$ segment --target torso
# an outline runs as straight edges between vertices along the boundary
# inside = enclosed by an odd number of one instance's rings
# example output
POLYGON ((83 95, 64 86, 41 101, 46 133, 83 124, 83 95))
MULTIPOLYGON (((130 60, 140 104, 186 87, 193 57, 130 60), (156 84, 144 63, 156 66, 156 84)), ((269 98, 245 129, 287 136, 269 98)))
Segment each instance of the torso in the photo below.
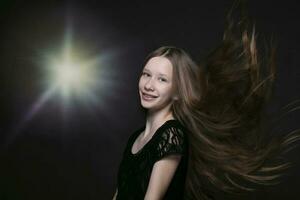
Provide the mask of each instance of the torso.
POLYGON ((150 141, 153 136, 153 135, 150 136, 146 138, 142 139, 143 134, 144 136, 145 131, 143 131, 137 138, 134 143, 131 150, 132 154, 136 154, 137 153, 150 141))
POLYGON ((145 130, 140 133, 134 142, 131 149, 131 153, 134 154, 135 154, 142 150, 144 147, 152 138, 157 131, 157 129, 165 123, 165 122, 174 120, 176 120, 172 117, 168 119, 158 127, 153 129, 155 130, 153 131, 149 131, 149 134, 148 132, 146 133, 147 128, 146 130, 146 127, 145 130), (143 138, 145 134, 145 132, 148 137, 143 138))
MULTIPOLYGON (((148 185, 153 165, 159 159, 161 159, 160 154, 165 154, 158 149, 159 143, 169 141, 165 139, 166 134, 170 129, 174 128, 180 130, 184 130, 178 121, 174 120, 169 120, 156 130, 154 134, 149 134, 148 138, 140 139, 144 136, 145 127, 135 132, 129 139, 123 155, 123 158, 120 164, 118 175, 118 191, 117 200, 132 200, 143 199, 148 185)), ((187 139, 185 131, 182 131, 181 135, 184 142, 182 147, 181 154, 185 156, 182 159, 171 183, 167 195, 164 199, 174 199, 173 195, 182 196, 184 188, 185 179, 185 175, 187 168, 188 155, 187 146, 187 139)))

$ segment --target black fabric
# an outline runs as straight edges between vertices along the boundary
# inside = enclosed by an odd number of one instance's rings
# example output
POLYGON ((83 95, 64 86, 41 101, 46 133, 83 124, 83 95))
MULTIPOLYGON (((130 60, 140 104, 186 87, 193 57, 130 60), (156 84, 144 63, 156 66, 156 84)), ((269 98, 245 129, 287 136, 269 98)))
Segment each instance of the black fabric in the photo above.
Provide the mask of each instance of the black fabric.
POLYGON ((123 154, 123 158, 120 164, 118 174, 118 191, 117 200, 143 200, 146 193, 153 166, 157 161, 171 154, 178 154, 182 155, 180 162, 165 195, 163 199, 166 200, 172 199, 173 200, 179 200, 183 199, 185 181, 188 161, 188 142, 186 129, 176 120, 169 120, 164 123, 155 133, 149 141, 136 153, 132 155, 132 147, 137 137, 144 131, 145 127, 142 128, 132 134, 129 139, 123 154))

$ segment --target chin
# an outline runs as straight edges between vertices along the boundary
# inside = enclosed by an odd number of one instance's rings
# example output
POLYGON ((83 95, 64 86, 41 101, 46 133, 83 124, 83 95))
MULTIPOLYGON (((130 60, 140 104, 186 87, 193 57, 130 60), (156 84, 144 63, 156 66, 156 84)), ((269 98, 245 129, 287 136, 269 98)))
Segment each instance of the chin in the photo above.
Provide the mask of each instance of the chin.
POLYGON ((141 99, 140 98, 140 103, 143 108, 148 109, 153 109, 154 107, 154 110, 157 106, 157 102, 148 102, 141 99))
POLYGON ((150 109, 154 107, 156 106, 150 104, 146 102, 142 102, 141 100, 141 106, 146 109, 150 109))
POLYGON ((153 112, 162 110, 166 107, 169 105, 166 103, 162 103, 161 105, 159 101, 159 103, 155 102, 151 103, 141 101, 141 106, 145 109, 149 111, 153 111, 153 112))

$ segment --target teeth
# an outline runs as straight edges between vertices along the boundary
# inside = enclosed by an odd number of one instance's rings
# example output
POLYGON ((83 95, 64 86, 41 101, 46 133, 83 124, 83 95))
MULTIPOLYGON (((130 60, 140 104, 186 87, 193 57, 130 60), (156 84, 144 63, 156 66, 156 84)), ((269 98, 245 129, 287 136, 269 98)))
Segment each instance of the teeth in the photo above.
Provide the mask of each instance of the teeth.
POLYGON ((154 96, 143 93, 143 96, 146 98, 156 98, 156 96, 154 96))
POLYGON ((147 97, 154 98, 154 96, 148 95, 144 95, 147 97))

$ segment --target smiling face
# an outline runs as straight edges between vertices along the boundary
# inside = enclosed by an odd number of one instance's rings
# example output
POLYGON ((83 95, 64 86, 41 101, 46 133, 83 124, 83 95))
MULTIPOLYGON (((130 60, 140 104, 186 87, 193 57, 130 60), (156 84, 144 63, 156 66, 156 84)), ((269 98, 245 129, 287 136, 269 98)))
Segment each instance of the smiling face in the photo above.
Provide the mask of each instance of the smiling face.
POLYGON ((160 56, 151 58, 146 64, 139 81, 139 92, 141 101, 141 105, 148 110, 155 111, 163 109, 170 105, 172 103, 173 89, 172 85, 173 71, 173 67, 171 63, 167 58, 160 56))

